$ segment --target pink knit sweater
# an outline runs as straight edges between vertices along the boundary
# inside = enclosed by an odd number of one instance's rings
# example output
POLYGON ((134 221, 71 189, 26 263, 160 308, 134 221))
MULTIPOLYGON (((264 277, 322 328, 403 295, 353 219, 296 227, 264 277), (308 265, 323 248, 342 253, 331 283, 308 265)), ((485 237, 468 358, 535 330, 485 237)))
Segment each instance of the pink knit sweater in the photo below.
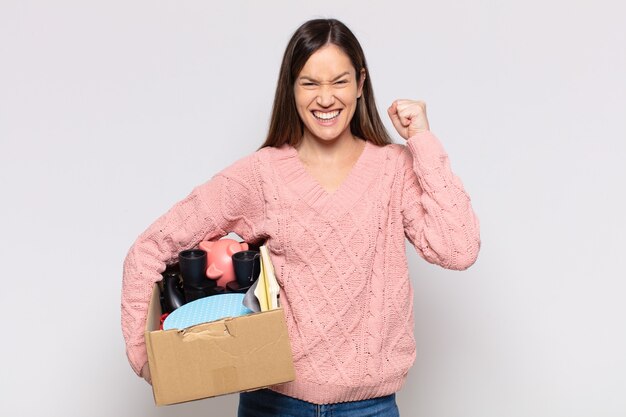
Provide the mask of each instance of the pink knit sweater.
POLYGON ((193 247, 200 241, 217 239, 233 231, 250 243, 266 239, 281 289, 280 300, 284 308, 293 352, 297 380, 271 388, 287 395, 318 404, 359 400, 390 394, 400 389, 415 358, 415 343, 413 335, 413 296, 405 254, 405 235, 424 259, 448 269, 463 270, 474 263, 480 248, 479 225, 461 181, 451 172, 446 152, 433 134, 426 132, 411 137, 406 146, 395 144, 379 147, 369 142, 348 176, 336 191, 329 193, 307 172, 294 147, 264 148, 240 160, 201 185, 148 228, 136 241, 125 260, 122 299, 122 325, 129 361, 137 374, 147 360, 143 332, 153 282, 160 280, 166 264, 175 262, 179 251, 193 247))

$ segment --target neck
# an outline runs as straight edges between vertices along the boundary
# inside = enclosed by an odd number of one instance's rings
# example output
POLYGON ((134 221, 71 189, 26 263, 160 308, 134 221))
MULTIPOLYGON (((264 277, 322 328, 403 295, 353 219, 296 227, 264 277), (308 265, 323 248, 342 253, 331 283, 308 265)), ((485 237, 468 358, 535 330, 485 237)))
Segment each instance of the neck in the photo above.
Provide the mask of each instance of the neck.
POLYGON ((297 149, 301 160, 306 163, 331 165, 351 158, 358 154, 364 145, 364 141, 356 138, 349 131, 332 141, 321 140, 310 136, 305 133, 297 149))

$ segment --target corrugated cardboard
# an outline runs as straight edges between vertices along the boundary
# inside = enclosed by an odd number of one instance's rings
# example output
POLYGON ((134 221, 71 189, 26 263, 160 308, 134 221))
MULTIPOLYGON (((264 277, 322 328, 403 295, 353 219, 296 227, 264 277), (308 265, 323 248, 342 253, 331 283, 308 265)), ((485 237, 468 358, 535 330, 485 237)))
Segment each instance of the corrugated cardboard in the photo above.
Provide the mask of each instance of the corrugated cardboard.
POLYGON ((183 330, 159 330, 161 310, 159 298, 159 288, 156 284, 150 305, 145 335, 155 403, 159 405, 167 405, 231 393, 256 389, 294 380, 295 376, 292 359, 292 354, 282 308, 264 312, 197 325, 183 330))

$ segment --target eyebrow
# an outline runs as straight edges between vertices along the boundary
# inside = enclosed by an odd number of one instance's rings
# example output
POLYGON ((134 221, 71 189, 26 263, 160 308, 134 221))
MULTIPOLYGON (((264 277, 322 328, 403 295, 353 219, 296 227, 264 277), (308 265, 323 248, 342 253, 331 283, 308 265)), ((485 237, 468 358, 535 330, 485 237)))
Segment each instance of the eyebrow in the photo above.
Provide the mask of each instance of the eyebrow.
MULTIPOLYGON (((343 77, 347 75, 350 75, 350 72, 348 71, 345 72, 337 76, 330 81, 333 82, 338 80, 343 77)), ((318 82, 319 81, 309 76, 305 76, 307 75, 297 78, 300 79, 298 80, 305 79, 312 81, 318 82)))

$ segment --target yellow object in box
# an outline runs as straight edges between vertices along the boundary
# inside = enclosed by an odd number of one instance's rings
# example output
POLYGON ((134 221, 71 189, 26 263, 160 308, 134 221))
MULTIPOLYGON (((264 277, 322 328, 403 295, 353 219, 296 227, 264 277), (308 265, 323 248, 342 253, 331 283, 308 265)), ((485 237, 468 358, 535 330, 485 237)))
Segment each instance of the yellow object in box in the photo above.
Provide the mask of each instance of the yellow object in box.
POLYGON ((196 325, 183 330, 159 330, 161 311, 159 286, 155 284, 149 309, 145 332, 145 337, 152 380, 154 398, 157 405, 167 405, 232 393, 257 389, 294 380, 295 376, 292 359, 292 353, 282 308, 196 325))
POLYGON ((258 299, 261 311, 265 311, 275 309, 279 307, 279 286, 275 276, 273 265, 268 250, 266 246, 261 246, 260 249, 261 258, 260 262, 261 268, 254 294, 258 299))

